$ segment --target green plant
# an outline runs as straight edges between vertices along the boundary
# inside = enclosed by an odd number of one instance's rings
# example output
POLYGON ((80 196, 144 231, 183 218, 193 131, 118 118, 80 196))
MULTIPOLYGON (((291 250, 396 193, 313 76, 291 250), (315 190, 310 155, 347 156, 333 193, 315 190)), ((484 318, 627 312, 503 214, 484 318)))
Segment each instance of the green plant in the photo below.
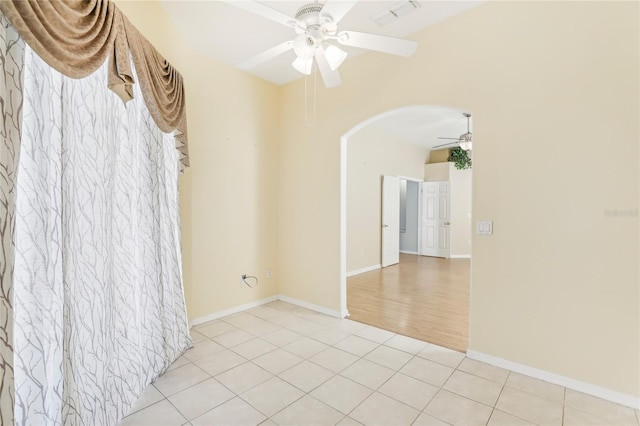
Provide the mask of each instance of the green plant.
POLYGON ((455 167, 459 170, 470 169, 472 166, 471 158, 469 156, 469 151, 464 150, 459 147, 455 147, 450 149, 449 157, 446 160, 450 162, 454 162, 455 167))

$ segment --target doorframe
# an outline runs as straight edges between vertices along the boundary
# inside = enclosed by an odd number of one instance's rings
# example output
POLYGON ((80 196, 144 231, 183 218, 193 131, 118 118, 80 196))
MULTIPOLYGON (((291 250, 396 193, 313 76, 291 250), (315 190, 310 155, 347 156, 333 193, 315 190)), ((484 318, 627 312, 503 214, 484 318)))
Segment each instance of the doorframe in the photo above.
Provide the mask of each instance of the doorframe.
POLYGON ((339 271, 340 281, 340 313, 343 318, 349 316, 347 305, 347 238, 346 234, 347 220, 347 145, 350 138, 364 128, 380 119, 406 111, 412 110, 416 108, 433 107, 441 107, 456 110, 463 112, 468 111, 457 108, 453 108, 435 104, 417 104, 394 109, 378 114, 363 121, 354 126, 340 137, 340 267, 339 271))
MULTIPOLYGON (((421 231, 422 225, 422 199, 423 195, 422 192, 422 188, 420 185, 420 189, 418 192, 418 224, 417 247, 417 251, 418 255, 422 255, 421 245, 422 239, 422 235, 421 231)), ((399 175, 398 178, 403 179, 407 181, 411 181, 420 184, 424 183, 424 178, 420 179, 409 177, 399 175)))

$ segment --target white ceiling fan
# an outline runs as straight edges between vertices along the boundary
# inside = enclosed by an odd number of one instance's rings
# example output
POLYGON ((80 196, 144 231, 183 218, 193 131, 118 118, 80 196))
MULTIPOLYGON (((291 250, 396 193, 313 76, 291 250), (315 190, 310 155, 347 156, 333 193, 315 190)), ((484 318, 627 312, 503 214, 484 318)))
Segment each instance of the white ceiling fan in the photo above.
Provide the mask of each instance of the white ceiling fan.
POLYGON ((462 114, 467 118, 467 132, 459 136, 458 138, 440 137, 437 139, 448 140, 453 140, 455 141, 439 145, 433 147, 433 149, 438 149, 447 147, 452 145, 456 145, 463 149, 463 150, 468 151, 472 149, 472 134, 470 131, 470 120, 471 114, 466 113, 462 114))
POLYGON ((347 53, 334 43, 407 57, 411 56, 417 48, 417 42, 391 37, 353 31, 338 31, 338 24, 357 2, 353 0, 329 0, 324 3, 315 2, 304 5, 298 9, 295 17, 291 17, 277 10, 255 1, 229 1, 230 4, 294 29, 297 34, 295 38, 275 46, 239 64, 239 68, 249 70, 286 52, 293 49, 297 57, 291 65, 302 74, 310 75, 316 65, 327 88, 335 87, 341 84, 341 79, 337 69, 347 57, 347 53))

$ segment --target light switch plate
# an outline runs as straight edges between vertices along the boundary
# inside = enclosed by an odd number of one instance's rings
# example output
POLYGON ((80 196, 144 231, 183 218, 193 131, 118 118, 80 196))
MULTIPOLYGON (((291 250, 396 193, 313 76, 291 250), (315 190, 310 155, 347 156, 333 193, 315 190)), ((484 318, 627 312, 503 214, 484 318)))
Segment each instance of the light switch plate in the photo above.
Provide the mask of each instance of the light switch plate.
POLYGON ((492 235, 493 233, 493 225, 492 221, 478 221, 477 224, 477 232, 478 234, 487 235, 492 235))

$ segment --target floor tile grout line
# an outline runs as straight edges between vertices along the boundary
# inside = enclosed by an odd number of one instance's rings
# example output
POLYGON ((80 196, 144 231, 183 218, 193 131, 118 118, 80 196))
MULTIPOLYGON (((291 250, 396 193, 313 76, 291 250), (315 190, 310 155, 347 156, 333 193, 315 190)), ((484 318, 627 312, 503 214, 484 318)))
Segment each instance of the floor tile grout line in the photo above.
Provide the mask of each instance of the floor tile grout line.
MULTIPOLYGON (((266 355, 273 352, 278 349, 280 349, 280 347, 272 343, 265 340, 258 338, 260 337, 256 337, 252 340, 258 339, 263 342, 270 344, 274 346, 274 348, 266 352, 249 359, 244 355, 240 353, 233 350, 233 348, 237 347, 245 343, 247 343, 251 341, 251 340, 242 343, 234 346, 232 347, 227 348, 236 354, 242 357, 251 361, 260 357, 264 355, 266 355)), ((211 354, 215 356, 215 353, 211 354)))
MULTIPOLYGON (((346 414, 345 413, 345 417, 349 417, 352 412, 354 411, 363 403, 373 395, 376 391, 376 390, 370 388, 346 377, 342 376, 338 373, 333 377, 339 376, 344 379, 351 381, 351 382, 364 387, 371 392, 359 403, 346 414)), ((329 404, 323 402, 324 401, 319 401, 325 403, 323 404, 327 405, 329 404)), ((337 408, 331 407, 338 411, 337 408)), ((323 383, 323 384, 328 382, 328 381, 323 383)))
MULTIPOLYGON (((640 425, 640 420, 639 415, 636 410, 630 407, 615 403, 611 401, 606 400, 588 394, 584 394, 590 397, 595 398, 608 404, 612 404, 624 410, 632 410, 633 414, 635 414, 637 423, 640 425)), ((585 414, 589 416, 597 416, 593 412, 587 411, 581 408, 565 403, 563 406, 563 413, 565 408, 570 408, 575 411, 585 414)), ((565 388, 565 396, 568 391, 572 390, 568 388, 565 388)), ((578 392, 580 391, 575 391, 578 392)))
POLYGON ((380 389, 390 380, 398 374, 402 374, 408 377, 421 382, 435 387, 435 385, 428 383, 414 377, 402 373, 398 370, 396 370, 395 373, 373 391, 373 393, 377 392, 387 397, 405 405, 417 411, 418 411, 418 415, 411 424, 413 424, 417 418, 423 413, 426 408, 433 399, 437 393, 437 390, 434 394, 425 405, 425 407, 421 409, 418 409, 410 405, 405 402, 393 397, 393 396, 383 393, 380 389))
MULTIPOLYGON (((442 388, 441 386, 433 395, 426 404, 424 408, 420 411, 420 414, 423 414, 436 418, 438 417, 431 416, 431 414, 425 412, 425 411, 429 405, 433 400, 438 393, 442 388)), ((440 420, 448 424, 450 424, 450 423, 438 418, 438 420, 440 420)), ((411 424, 415 423, 415 419, 414 422, 411 424)), ((421 415, 417 416, 420 417, 420 416, 421 415)))
MULTIPOLYGON (((564 397, 562 403, 555 401, 537 394, 531 392, 526 390, 520 389, 505 383, 505 387, 528 395, 535 398, 542 400, 555 405, 560 405, 564 406, 564 397)), ((563 387, 563 392, 566 392, 566 388, 563 387)), ((512 371, 509 372, 512 373, 512 371)))
MULTIPOLYGON (((394 336, 390 337, 382 343, 379 343, 375 341, 372 342, 378 345, 366 353, 360 356, 357 355, 336 347, 334 346, 351 336, 356 336, 356 334, 352 333, 347 333, 350 334, 343 339, 337 342, 333 345, 328 345, 329 347, 333 347, 334 349, 342 351, 358 357, 360 358, 336 373, 330 378, 317 386, 313 389, 306 393, 309 394, 326 382, 339 375, 344 378, 349 379, 339 374, 351 366, 359 361, 359 360, 364 359, 370 362, 372 362, 383 367, 390 368, 386 366, 378 363, 372 360, 367 360, 365 357, 376 349, 380 347, 380 346, 384 346, 391 349, 398 350, 413 356, 405 362, 402 366, 397 369, 390 369, 394 371, 394 374, 390 377, 383 383, 375 389, 372 390, 372 394, 376 392, 387 382, 398 373, 405 374, 400 372, 402 368, 413 360, 417 358, 423 359, 427 361, 433 362, 439 365, 442 365, 449 368, 452 368, 452 372, 443 383, 438 390, 434 396, 430 399, 422 410, 418 410, 420 414, 425 410, 431 401, 439 391, 443 389, 444 385, 450 378, 457 369, 457 367, 452 367, 448 365, 439 363, 439 362, 431 360, 424 358, 419 355, 424 349, 430 345, 430 343, 426 342, 425 346, 419 351, 415 353, 403 350, 396 347, 388 346, 384 344, 390 340, 394 337, 399 334, 395 333, 394 336)), ((412 408, 414 408, 405 403, 385 394, 382 394, 405 405, 412 408)), ((313 363, 323 368, 324 367, 311 360, 309 356, 308 360, 313 363)), ((459 396, 472 401, 477 402, 462 395, 459 396)), ((372 341, 366 338, 361 336, 357 336, 370 341, 372 341)), ((281 329, 283 328, 287 329, 286 327, 278 325, 281 329)), ((322 351, 318 352, 319 354, 328 348, 326 348, 322 351)), ((431 383, 420 381, 426 383, 432 385, 431 383)), ((318 340, 311 337, 310 338, 314 340, 318 340)), ((416 378, 409 375, 408 377, 416 378)), ((313 357, 318 354, 316 354, 311 356, 313 357)), ((458 366, 463 362, 458 363, 458 366)), ((296 331, 288 329, 293 332, 296 331)), ((325 344, 325 342, 319 342, 325 344)), ((231 325, 235 327, 232 323, 231 325)), ((283 347, 282 349, 286 351, 283 347)), ((300 363, 302 362, 304 361, 300 361, 300 363)), ((298 354, 293 354, 296 355, 298 354)), ((248 360, 251 361, 253 360, 248 360)), ((290 367, 291 368, 294 366, 290 367)))
MULTIPOLYGON (((193 365, 200 370, 209 376, 207 378, 200 380, 193 384, 170 395, 165 395, 156 385, 157 381, 159 378, 154 382, 152 383, 160 393, 168 399, 168 398, 188 389, 192 388, 192 387, 209 379, 214 377, 194 363, 192 362, 193 365)), ((171 371, 176 371, 182 368, 187 366, 187 364, 186 364, 171 371)))
MULTIPOLYGON (((125 419, 150 408, 157 405, 163 401, 165 400, 170 403, 171 402, 167 400, 169 399, 163 395, 163 398, 141 409, 134 412, 128 413, 121 421, 125 419)), ((180 413, 183 418, 185 416, 181 414, 183 413, 180 413)))
MULTIPOLYGON (((135 411, 131 411, 127 413, 127 414, 123 419, 127 417, 131 416, 152 406, 155 405, 160 402, 164 399, 166 399, 162 393, 158 390, 158 391, 163 398, 150 404, 135 411)), ((154 384, 150 384, 151 387, 154 384)), ((133 407, 134 406, 130 407, 133 408, 133 407)))
MULTIPOLYGON (((233 324, 227 323, 222 319, 213 320, 212 323, 219 321, 224 322, 235 330, 240 330, 252 336, 252 338, 246 341, 230 347, 224 346, 213 340, 214 337, 207 336, 195 329, 193 330, 205 338, 197 343, 209 340, 219 345, 230 352, 239 356, 246 361, 239 365, 241 365, 251 362, 255 366, 264 370, 270 375, 270 378, 245 390, 247 392, 263 383, 275 377, 302 391, 300 397, 291 402, 272 416, 268 416, 243 398, 241 394, 237 394, 216 379, 216 376, 239 366, 235 366, 218 373, 214 376, 210 374, 198 365, 198 361, 222 351, 214 352, 198 359, 194 360, 184 357, 186 361, 183 365, 172 370, 167 370, 164 374, 169 372, 178 370, 191 364, 205 373, 208 377, 190 385, 186 388, 167 396, 156 388, 163 398, 135 412, 128 413, 128 416, 138 413, 154 406, 166 399, 177 411, 183 418, 187 417, 171 402, 170 398, 179 393, 190 389, 211 378, 215 380, 231 392, 234 396, 228 400, 238 397, 266 417, 265 421, 269 420, 278 413, 294 404, 302 398, 308 396, 332 408, 334 408, 310 394, 316 390, 316 389, 337 376, 340 376, 345 379, 360 384, 353 380, 342 375, 344 371, 361 360, 365 360, 373 363, 377 365, 391 370, 394 373, 374 389, 365 386, 370 392, 367 397, 346 414, 334 409, 338 412, 343 415, 342 420, 346 419, 356 409, 376 392, 408 407, 415 409, 414 407, 389 395, 383 393, 379 390, 394 377, 398 374, 402 374, 433 386, 432 384, 402 372, 401 371, 406 365, 417 358, 450 368, 452 371, 429 400, 422 410, 416 409, 419 413, 412 423, 414 423, 422 413, 427 414, 426 411, 436 395, 444 390, 452 393, 461 397, 487 406, 487 404, 467 397, 459 394, 454 391, 448 391, 445 387, 448 382, 456 371, 460 371, 485 380, 495 381, 479 375, 475 372, 465 371, 460 368, 465 359, 469 359, 465 355, 456 367, 426 358, 420 355, 431 343, 425 342, 425 346, 419 351, 415 353, 404 350, 396 347, 386 345, 394 337, 403 335, 395 333, 382 342, 358 335, 357 333, 365 328, 356 329, 350 326, 345 329, 337 326, 312 319, 300 308, 293 310, 270 308, 276 310, 280 313, 286 313, 306 321, 312 322, 319 327, 317 331, 334 329, 344 337, 331 345, 302 333, 289 328, 285 325, 273 323, 277 328, 265 334, 275 333, 279 331, 286 330, 300 336, 300 338, 282 345, 276 344, 263 339, 261 335, 256 335, 233 324), (306 361, 325 369, 327 368, 310 359, 327 350, 329 347, 346 353, 356 358, 353 362, 338 371, 328 370, 333 374, 328 378, 307 392, 290 383, 281 377, 280 375, 306 361), (257 364, 253 361, 278 349, 281 349, 302 359, 299 361, 289 366, 279 373, 275 374, 257 364), (391 368, 376 361, 365 358, 382 346, 411 355, 409 359, 397 368, 391 368), (284 349, 284 346, 306 337, 323 344, 328 347, 306 358, 284 349), (274 348, 264 353, 249 359, 232 349, 235 347, 256 339, 271 344, 274 348), (376 344, 374 347, 361 355, 357 353, 350 352, 336 346, 345 340, 354 336, 376 344)), ((549 402, 557 404, 557 402, 529 391, 519 389, 507 384, 512 373, 510 370, 506 370, 507 374, 506 378, 501 384, 500 392, 493 406, 487 422, 491 419, 504 392, 507 388, 516 390, 533 397, 549 402)), ((565 424, 565 410, 567 407, 567 389, 563 386, 562 417, 562 424, 565 424)), ((246 311, 235 314, 239 316, 243 314, 252 315, 258 321, 265 321, 270 322, 265 318, 261 318, 246 311)), ((632 410, 636 421, 640 426, 640 415, 638 410, 632 410)), ((213 410, 226 402, 226 401, 207 411, 213 410)), ((376 329, 388 331, 377 327, 369 326, 376 329)), ((310 335, 315 332, 309 332, 310 335)))
MULTIPOLYGON (((230 392, 233 396, 221 403, 209 409, 205 412, 191 420, 187 420, 190 422, 198 418, 223 405, 233 399, 237 397, 241 399, 251 406, 251 407, 260 412, 257 408, 252 405, 242 398, 241 395, 237 393, 222 382, 218 380, 214 375, 209 378, 215 380, 219 384, 230 392)), ((254 387, 258 386, 266 381, 272 379, 270 378, 266 380, 257 384, 251 388, 244 391, 246 392, 254 387)), ((175 408, 182 414, 177 407, 175 408)), ((246 362, 242 364, 240 365, 246 364, 246 362)), ((218 374, 223 374, 222 372, 218 374)), ((196 385, 190 386, 192 387, 196 385)), ((183 413, 183 417, 185 417, 184 415, 183 413)), ((265 415, 265 417, 269 417, 265 415)), ((251 361, 246 361, 249 362, 251 361)), ((227 370, 228 371, 231 369, 227 370)), ((189 388, 185 389, 186 390, 189 388)))
MULTIPOLYGON (((271 415, 267 415, 267 414, 261 411, 247 400, 242 397, 242 394, 238 395, 237 396, 243 400, 252 407, 266 416, 266 418, 263 422, 267 420, 270 420, 271 418, 292 405, 307 395, 308 394, 303 391, 304 390, 298 389, 302 391, 302 395, 282 408, 271 415)), ((248 389, 247 391, 243 392, 243 394, 247 392, 252 389, 248 389)), ((280 380, 283 380, 284 382, 290 384, 287 382, 280 378, 280 380)), ((296 386, 289 384, 292 386, 294 387, 296 386)))
POLYGON ((501 389, 492 408, 489 418, 487 420, 486 424, 488 424, 491 419, 492 418, 494 413, 497 408, 496 407, 498 403, 503 392, 511 372, 508 372, 507 377, 506 377, 504 382, 501 387, 501 389))
MULTIPOLYGON (((418 356, 416 353, 413 357, 408 360, 403 365, 396 369, 392 369, 384 365, 378 363, 374 361, 365 359, 365 357, 375 350, 381 346, 384 346, 384 344, 379 344, 375 348, 368 352, 360 358, 365 360, 389 369, 395 372, 386 380, 375 389, 373 389, 373 392, 352 410, 348 413, 350 414, 365 401, 373 395, 373 393, 378 392, 385 396, 403 404, 411 408, 416 409, 403 401, 398 400, 389 395, 379 392, 379 389, 383 387, 386 383, 398 374, 404 374, 399 371, 412 360, 418 356)), ((422 412, 421 410, 417 410, 419 415, 414 419, 412 423, 419 417, 422 412)), ((389 348, 398 350, 400 349, 393 348, 386 346, 389 348)), ((410 378, 411 376, 406 375, 410 378)), ((387 341, 391 339, 390 337, 387 341)), ((400 351, 403 352, 405 351, 400 351)), ((404 352, 407 353, 409 352, 404 352)))
MULTIPOLYGON (((490 405, 484 402, 480 401, 477 400, 470 397, 457 392, 457 391, 450 389, 444 388, 450 377, 454 375, 456 370, 454 370, 454 371, 444 384, 442 386, 442 390, 453 394, 473 402, 483 405, 492 409, 492 414, 496 404, 497 402, 497 398, 496 401, 493 405, 490 405)), ((502 388, 501 390, 500 394, 502 392, 502 388)), ((486 380, 488 379, 483 379, 486 380)), ((499 399, 499 394, 498 397, 499 399)))
MULTIPOLYGON (((336 373, 323 367, 318 365, 319 364, 314 363, 308 359, 304 361, 309 361, 315 365, 320 367, 332 373, 333 375, 310 390, 308 392, 303 389, 300 388, 294 384, 289 382, 285 379, 281 377, 277 376, 278 377, 282 380, 291 385, 295 387, 305 393, 308 394, 310 393, 319 387, 323 384, 334 378, 336 376, 340 373, 336 373)), ((284 371, 281 373, 280 374, 284 374, 284 371)))
MULTIPOLYGON (((398 373, 399 373, 399 369, 394 369, 396 370, 390 369, 395 372, 392 376, 379 386, 375 389, 372 389, 368 387, 354 381, 347 377, 341 375, 340 373, 342 372, 359 361, 365 359, 365 356, 382 345, 382 344, 375 342, 373 343, 377 343, 377 346, 368 352, 363 355, 359 356, 357 360, 352 363, 333 375, 332 377, 324 381, 314 388, 310 390, 306 394, 324 404, 330 406, 312 395, 310 394, 313 392, 321 386, 334 378, 338 376, 345 379, 357 384, 363 386, 369 390, 371 391, 367 397, 346 414, 344 416, 342 420, 347 417, 358 407, 372 395, 380 389, 384 384, 385 383, 398 373)), ((334 346, 330 346, 328 347, 333 347, 337 350, 340 350, 347 353, 350 353, 339 348, 336 348, 334 344, 334 346)), ((324 367, 316 363, 309 358, 308 360, 313 363, 323 368, 325 368, 324 367)), ((399 402, 411 408, 414 408, 401 401, 399 401, 397 402, 399 402)), ((388 396, 388 395, 384 395, 395 400, 398 401, 397 400, 394 398, 388 396)), ((343 414, 345 414, 338 410, 335 410, 343 414)), ((416 410, 419 411, 418 417, 420 414, 420 410, 416 410)), ((351 337, 355 334, 350 334, 351 337)), ((359 355, 352 354, 352 355, 357 356, 359 355)), ((294 403, 293 401, 292 403, 288 405, 290 405, 294 403)), ((372 362, 374 361, 371 361, 367 360, 367 361, 372 362)), ((379 366, 380 364, 375 363, 379 366)), ((382 367, 389 368, 385 366, 384 366, 382 367)), ((330 407, 334 409, 336 408, 332 407, 330 407)), ((345 339, 347 338, 349 337, 345 337, 345 339)), ((284 410, 286 407, 282 409, 284 410)), ((339 342, 335 343, 338 344, 339 342)))
MULTIPOLYGON (((192 361, 190 362, 205 373, 210 377, 208 377, 181 390, 170 395, 166 395, 163 393, 158 389, 158 390, 171 405, 186 419, 190 423, 192 419, 191 420, 187 419, 186 415, 179 410, 171 401, 172 400, 168 399, 178 394, 186 391, 206 381, 211 379, 215 380, 215 381, 226 389, 230 391, 234 396, 238 396, 237 394, 227 387, 221 382, 215 378, 216 377, 212 375, 207 372, 199 366, 192 361)), ((233 398, 231 398, 206 411, 204 414, 221 405, 233 398)), ((178 369, 183 367, 185 366, 180 366, 182 367, 178 367, 178 369)), ((218 374, 222 374, 222 371, 221 373, 218 374)))
MULTIPOLYGON (((465 354, 465 357, 456 368, 456 370, 460 370, 460 371, 489 381, 503 385, 505 385, 507 380, 505 377, 505 381, 499 381, 492 379, 487 378, 475 373, 476 372, 467 371, 460 368, 459 368, 465 360, 468 360, 476 362, 480 362, 468 357, 465 354)), ((501 369, 505 371, 508 373, 511 373, 511 370, 501 369)), ((486 364, 487 366, 494 367, 491 364, 486 364)), ((500 368, 500 367, 495 367, 496 368, 502 369, 500 368)))
POLYGON ((563 391, 563 395, 562 412, 561 426, 562 425, 564 426, 565 421, 566 401, 566 397, 567 391, 566 386, 563 391))
MULTIPOLYGON (((354 332, 344 332, 349 335, 340 340, 332 345, 326 342, 324 342, 311 336, 305 336, 311 339, 318 341, 321 343, 326 344, 330 346, 334 346, 340 342, 352 336, 360 337, 361 338, 378 344, 378 346, 383 345, 396 336, 402 336, 416 340, 420 339, 415 339, 409 336, 404 336, 404 335, 387 330, 381 329, 377 327, 374 327, 380 330, 386 331, 394 334, 382 342, 378 342, 356 334, 359 331, 367 327, 373 327, 373 326, 362 323, 359 323, 364 325, 361 329, 354 332)), ((249 332, 234 324, 224 321, 225 316, 219 319, 213 321, 221 321, 237 329, 253 335, 253 333, 249 332)), ((297 331, 276 323, 271 322, 267 319, 260 318, 256 316, 256 318, 261 319, 277 326, 281 328, 281 329, 285 329, 293 332, 299 334, 297 331)), ((333 328, 342 331, 344 331, 340 329, 335 327, 328 326, 320 322, 316 322, 312 320, 309 320, 316 323, 329 329, 333 328)), ((295 315, 303 319, 308 320, 304 316, 294 314, 291 315, 295 315)), ((431 345, 429 342, 423 342, 426 343, 425 347, 431 345)), ((391 346, 386 346, 391 348, 396 349, 391 346)), ((411 355, 417 355, 416 353, 411 355)), ((251 312, 246 312, 249 314, 251 312)), ((358 322, 357 320, 353 322, 358 322)), ((221 334, 226 334, 225 332, 221 334)), ((402 350, 401 348, 397 350, 402 350)), ((213 340, 212 338, 209 339, 213 340)), ((425 348, 421 349, 424 350, 425 348)), ((354 320, 349 320, 352 321, 354 320)), ((260 336, 255 336, 258 337, 260 336)), ((434 345, 437 346, 439 345, 434 345)), ((402 351, 405 352, 407 351, 402 351)))
MULTIPOLYGON (((305 391, 300 389, 303 393, 301 397, 290 403, 272 415, 267 418, 277 424, 272 418, 289 407, 302 399, 307 396, 316 400, 324 405, 325 405, 338 412, 343 415, 343 413, 333 407, 332 407, 316 398, 312 395, 311 394, 312 391, 306 392, 305 391)), ((325 383, 327 382, 323 382, 323 384, 325 383)), ((317 389, 317 387, 313 389, 317 389)), ((294 386, 295 388, 295 385, 291 385, 294 386)), ((318 387, 321 386, 320 384, 318 387)))
POLYGON ((192 419, 190 419, 183 413, 178 408, 169 398, 170 397, 166 397, 167 402, 184 418, 186 422, 190 424, 192 419))
MULTIPOLYGON (((380 366, 388 368, 393 370, 395 368, 390 367, 372 359, 368 359, 364 357, 362 359, 372 362, 380 366)), ((406 366, 413 358, 410 358, 409 360, 404 363, 398 368, 396 370, 399 374, 400 372, 400 370, 406 366)), ((382 346, 384 345, 379 345, 382 346)))
MULTIPOLYGON (((441 391, 449 392, 448 390, 444 389, 444 386, 453 375, 457 369, 452 369, 452 371, 449 375, 446 380, 444 380, 427 404, 425 406, 421 412, 427 415, 431 416, 447 423, 449 423, 439 417, 433 416, 430 414, 425 412, 431 403, 435 398, 441 391)), ((460 396, 471 401, 474 401, 469 398, 467 398, 461 395, 458 396, 460 396)), ((418 357, 417 353, 414 357, 418 357)))
MULTIPOLYGON (((513 371, 507 369, 508 373, 500 393, 494 407, 492 411, 492 415, 495 410, 507 413, 509 415, 525 421, 532 424, 537 425, 537 423, 534 423, 532 420, 523 418, 515 414, 501 410, 496 407, 504 390, 508 388, 514 390, 525 393, 525 394, 542 399, 548 402, 554 402, 547 399, 539 397, 539 396, 534 394, 522 391, 507 384, 510 376, 513 371)), ((558 405, 557 403, 554 404, 558 405)), ((566 392, 566 387, 565 390, 566 392)))
MULTIPOLYGON (((343 368, 336 372, 333 370, 329 369, 315 361, 312 360, 312 358, 321 353, 322 353, 331 348, 332 347, 330 347, 323 350, 308 358, 306 359, 310 362, 326 370, 330 371, 336 375, 340 374, 342 372, 357 362, 357 360, 349 364, 343 368)), ((341 349, 334 348, 334 349, 339 350, 341 349)), ((348 353, 344 351, 342 352, 344 352, 348 354, 348 353)))

